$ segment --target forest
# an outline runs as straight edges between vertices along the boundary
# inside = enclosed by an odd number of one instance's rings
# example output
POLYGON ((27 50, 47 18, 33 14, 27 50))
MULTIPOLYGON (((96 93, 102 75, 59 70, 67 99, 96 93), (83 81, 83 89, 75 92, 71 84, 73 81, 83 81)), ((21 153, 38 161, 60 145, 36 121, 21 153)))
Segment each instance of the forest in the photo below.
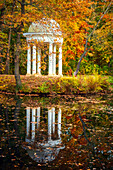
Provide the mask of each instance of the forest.
MULTIPOLYGON (((89 74, 91 75, 96 73, 106 75, 113 75, 113 49, 112 39, 113 35, 112 24, 112 0, 83 0, 65 0, 67 1, 59 0, 46 0, 48 1, 40 0, 1 0, 0 3, 0 74, 9 74, 11 75, 17 72, 21 75, 26 75, 27 51, 27 46, 26 39, 23 35, 23 33, 27 32, 29 27, 31 23, 46 17, 47 18, 54 19, 60 26, 62 31, 62 35, 64 39, 63 48, 63 75, 72 76, 75 70, 76 70, 77 64, 85 50, 85 55, 82 59, 80 66, 79 74, 89 74), (85 49, 86 39, 87 41, 87 48, 85 49)), ((42 74, 45 73, 46 75, 46 69, 47 65, 44 59, 45 56, 43 56, 42 61, 43 70, 42 74)))

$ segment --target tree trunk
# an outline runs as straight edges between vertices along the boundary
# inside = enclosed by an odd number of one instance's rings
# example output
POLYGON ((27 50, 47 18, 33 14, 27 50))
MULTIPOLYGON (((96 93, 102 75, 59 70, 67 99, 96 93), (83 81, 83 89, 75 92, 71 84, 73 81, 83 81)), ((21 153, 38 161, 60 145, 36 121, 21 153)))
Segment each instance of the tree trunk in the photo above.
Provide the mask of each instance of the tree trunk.
POLYGON ((10 57, 10 49, 11 35, 11 29, 10 27, 9 36, 8 45, 7 56, 6 63, 5 74, 9 74, 10 62, 9 64, 10 59, 9 61, 10 57))
POLYGON ((25 0, 22 0, 21 5, 21 14, 25 14, 25 0))
MULTIPOLYGON (((21 20, 21 24, 19 28, 19 32, 17 32, 17 43, 16 48, 17 46, 16 50, 15 61, 15 76, 17 89, 19 89, 23 86, 22 85, 19 72, 19 61, 20 47, 20 33, 23 26, 23 22, 21 20)), ((25 14, 25 0, 23 0, 20 2, 21 6, 21 15, 24 14, 25 14)))
POLYGON ((21 82, 19 71, 19 57, 20 49, 19 51, 20 45, 20 35, 21 34, 17 33, 17 43, 16 47, 15 60, 15 76, 17 89, 20 89, 22 85, 21 82))
POLYGON ((80 59, 77 65, 76 71, 74 73, 75 78, 76 77, 78 73, 82 59, 85 55, 88 50, 86 50, 87 46, 87 41, 86 39, 86 43, 85 47, 84 52, 80 58, 80 59))
POLYGON ((15 118, 14 124, 15 130, 15 134, 19 139, 19 132, 18 123, 18 119, 20 111, 21 105, 21 100, 19 98, 15 100, 18 100, 16 102, 16 106, 14 112, 14 120, 15 118))

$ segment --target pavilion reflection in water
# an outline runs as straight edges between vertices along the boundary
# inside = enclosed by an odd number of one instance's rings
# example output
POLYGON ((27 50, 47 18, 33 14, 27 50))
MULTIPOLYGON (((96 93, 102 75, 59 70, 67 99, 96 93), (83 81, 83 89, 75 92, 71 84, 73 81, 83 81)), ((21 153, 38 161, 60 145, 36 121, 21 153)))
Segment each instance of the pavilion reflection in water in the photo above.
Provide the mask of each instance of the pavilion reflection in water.
POLYGON ((37 162, 44 163, 52 161, 55 159, 61 149, 64 149, 64 146, 62 145, 61 136, 61 111, 60 107, 59 109, 54 108, 54 107, 46 109, 40 107, 36 108, 32 108, 28 107, 26 109, 26 142, 31 146, 33 147, 30 147, 30 150, 28 146, 26 149, 30 157, 37 162))

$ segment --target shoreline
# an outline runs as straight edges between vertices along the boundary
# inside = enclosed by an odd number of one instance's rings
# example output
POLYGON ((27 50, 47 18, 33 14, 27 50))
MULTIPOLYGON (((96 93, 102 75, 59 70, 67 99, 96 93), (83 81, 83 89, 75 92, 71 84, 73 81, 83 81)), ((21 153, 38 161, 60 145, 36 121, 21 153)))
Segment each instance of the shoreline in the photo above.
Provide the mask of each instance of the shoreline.
POLYGON ((72 77, 62 76, 64 77, 56 76, 32 76, 20 75, 22 84, 22 88, 19 90, 17 90, 16 85, 15 79, 14 75, 0 75, 0 94, 14 95, 23 96, 37 96, 41 97, 45 96, 53 96, 74 95, 72 96, 81 95, 95 95, 101 93, 105 94, 113 92, 113 83, 108 81, 108 77, 107 76, 95 75, 79 75, 76 77, 72 77))

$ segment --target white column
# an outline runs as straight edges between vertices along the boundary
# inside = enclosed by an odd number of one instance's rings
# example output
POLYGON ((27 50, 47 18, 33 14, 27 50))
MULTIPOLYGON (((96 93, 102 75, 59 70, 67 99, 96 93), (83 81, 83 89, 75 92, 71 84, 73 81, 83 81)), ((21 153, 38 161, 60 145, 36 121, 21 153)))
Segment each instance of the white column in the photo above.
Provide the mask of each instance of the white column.
POLYGON ((37 110, 37 130, 39 128, 40 124, 40 107, 38 107, 37 110))
POLYGON ((61 109, 59 109, 58 114, 58 136, 60 139, 61 131, 61 109))
POLYGON ((55 76, 56 74, 56 44, 54 44, 53 49, 53 59, 52 63, 53 61, 52 66, 52 72, 55 76))
POLYGON ((27 55, 27 74, 31 74, 31 48, 30 44, 28 44, 27 55))
POLYGON ((41 50, 39 46, 38 49, 38 59, 37 63, 38 61, 37 66, 37 74, 41 74, 41 50))
POLYGON ((54 44, 50 43, 49 46, 49 75, 52 75, 52 45, 54 44))
POLYGON ((26 135, 28 138, 30 131, 30 107, 26 108, 26 135))
POLYGON ((33 141, 35 138, 35 113, 36 109, 33 108, 32 111, 32 130, 31 135, 32 133, 31 137, 33 141))
POLYGON ((51 126, 52 120, 52 110, 50 110, 52 109, 48 110, 48 141, 52 140, 51 139, 51 128, 52 124, 51 126))
POLYGON ((33 45, 33 55, 32 68, 32 74, 36 74, 36 47, 37 46, 33 45))
POLYGON ((62 46, 60 44, 59 49, 59 65, 58 74, 61 75, 62 75, 62 46))
POLYGON ((52 123, 53 129, 53 133, 55 133, 55 108, 52 108, 52 123))

